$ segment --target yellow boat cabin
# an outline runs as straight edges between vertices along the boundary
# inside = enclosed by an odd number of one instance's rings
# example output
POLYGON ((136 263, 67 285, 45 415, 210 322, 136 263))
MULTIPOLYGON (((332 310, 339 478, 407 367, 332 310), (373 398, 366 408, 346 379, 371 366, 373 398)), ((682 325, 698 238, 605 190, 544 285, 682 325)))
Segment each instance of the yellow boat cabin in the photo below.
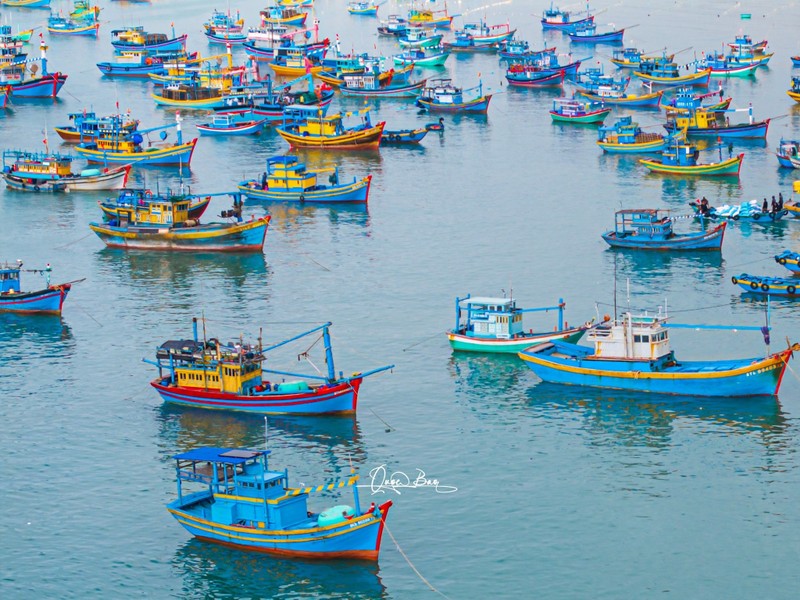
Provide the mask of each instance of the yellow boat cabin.
POLYGON ((120 227, 127 227, 131 225, 150 225, 170 227, 175 224, 189 224, 189 212, 192 200, 182 197, 169 198, 149 196, 146 191, 141 204, 127 204, 119 205, 117 210, 116 225, 120 227))

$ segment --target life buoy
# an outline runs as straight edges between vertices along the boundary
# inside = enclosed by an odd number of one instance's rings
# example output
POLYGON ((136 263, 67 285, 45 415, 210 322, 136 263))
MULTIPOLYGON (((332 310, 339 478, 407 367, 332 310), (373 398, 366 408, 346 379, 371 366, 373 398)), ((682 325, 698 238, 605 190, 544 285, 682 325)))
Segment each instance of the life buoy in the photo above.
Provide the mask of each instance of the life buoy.
POLYGON ((148 65, 152 65, 153 61, 152 58, 149 57, 145 59, 145 64, 148 65))
POLYGON ((754 282, 751 282, 750 285, 751 288, 754 289, 758 289, 758 283, 754 282))
POLYGON ((770 289, 768 284, 764 283, 762 283, 761 286, 760 285, 762 291, 768 292, 769 290, 770 289))
POLYGON ((785 265, 787 262, 786 258, 782 257, 778 259, 777 262, 782 265, 785 265))
POLYGON ((754 221, 755 220, 759 220, 761 216, 761 214, 759 213, 754 213, 752 217, 754 221))
POLYGON ((737 277, 733 276, 731 279, 732 283, 734 284, 738 284, 738 280, 739 281, 737 277))
POLYGON ((792 285, 788 286, 787 286, 786 290, 788 294, 792 295, 795 294, 796 290, 796 287, 792 285))

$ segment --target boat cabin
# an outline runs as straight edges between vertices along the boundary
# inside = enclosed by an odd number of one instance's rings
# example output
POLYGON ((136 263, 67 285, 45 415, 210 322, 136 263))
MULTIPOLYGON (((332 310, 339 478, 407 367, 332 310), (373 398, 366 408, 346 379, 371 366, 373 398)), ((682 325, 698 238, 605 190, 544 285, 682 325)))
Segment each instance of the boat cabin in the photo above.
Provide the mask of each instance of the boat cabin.
POLYGON ((308 493, 289 489, 288 472, 269 471, 267 459, 269 450, 261 451, 202 447, 175 456, 179 502, 184 503, 183 483, 199 483, 206 487, 214 501, 204 506, 204 518, 215 523, 235 525, 271 530, 286 530, 305 524, 310 527, 318 525, 309 518, 307 506, 308 493))
POLYGON ((34 180, 46 180, 57 179, 71 175, 71 167, 72 157, 55 153, 47 154, 14 150, 5 150, 3 154, 3 172, 34 180))
POLYGON ((368 129, 372 127, 369 110, 356 111, 325 116, 323 109, 318 106, 290 105, 285 108, 283 126, 295 134, 308 137, 332 137, 346 134, 348 132, 363 129, 368 129), (347 129, 343 123, 343 116, 361 116, 362 124, 347 129))
POLYGON ((0 294, 9 294, 20 293, 20 274, 22 263, 18 261, 15 265, 7 264, 0 264, 0 294))
POLYGON ((516 307, 516 301, 510 298, 473 297, 462 299, 457 303, 458 321, 456 331, 474 337, 497 339, 510 339, 523 332, 523 319, 522 310, 516 307))
MULTIPOLYGON (((269 157, 266 164, 266 189, 285 191, 301 191, 318 188, 318 171, 311 172, 306 170, 306 165, 298 160, 296 155, 269 157)), ((334 170, 330 179, 332 184, 338 181, 338 171, 334 170)))
POLYGON ((463 92, 462 88, 457 87, 453 84, 451 79, 432 79, 429 85, 424 86, 420 99, 434 102, 438 104, 460 104, 464 103, 463 92))
POLYGON ((615 234, 617 238, 637 236, 645 237, 650 240, 664 240, 674 236, 672 220, 665 211, 654 209, 626 209, 615 212, 615 234))
POLYGON ((641 57, 638 72, 642 73, 649 76, 663 78, 676 78, 680 77, 679 66, 667 57, 641 57))
POLYGON ((112 43, 119 43, 127 45, 152 45, 167 42, 169 39, 167 35, 162 33, 145 33, 143 25, 131 28, 119 30, 113 30, 111 33, 112 39, 112 43))
POLYGON ((663 150, 661 156, 661 164, 671 166, 696 166, 699 155, 699 151, 694 145, 687 142, 683 143, 677 138, 671 137, 669 146, 663 150))
POLYGON ((667 328, 663 324, 667 317, 644 315, 635 316, 627 312, 620 320, 613 322, 607 320, 588 330, 584 339, 594 344, 594 358, 614 360, 626 359, 631 360, 673 360, 667 328))
POLYGON ((627 144, 644 143, 658 140, 663 138, 660 134, 653 132, 643 132, 638 123, 632 121, 632 117, 630 115, 619 118, 614 124, 608 126, 600 126, 598 130, 598 139, 602 142, 621 144, 627 144))
POLYGON ((124 228, 131 226, 146 227, 160 226, 167 227, 196 225, 196 221, 189 219, 189 212, 192 202, 190 198, 179 196, 169 198, 149 195, 145 192, 142 196, 144 204, 123 202, 118 204, 117 216, 114 225, 124 228))
POLYGON ((604 109, 604 104, 599 101, 582 100, 578 98, 558 98, 553 100, 553 107, 552 112, 568 117, 579 117, 604 109))

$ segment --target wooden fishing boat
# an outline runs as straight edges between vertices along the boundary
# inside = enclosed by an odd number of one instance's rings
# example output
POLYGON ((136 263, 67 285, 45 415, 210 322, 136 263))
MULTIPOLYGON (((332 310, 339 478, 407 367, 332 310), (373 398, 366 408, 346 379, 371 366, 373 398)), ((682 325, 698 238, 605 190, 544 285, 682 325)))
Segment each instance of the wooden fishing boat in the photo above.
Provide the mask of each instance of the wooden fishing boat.
POLYGON ((324 68, 321 63, 323 51, 310 50, 306 47, 289 46, 276 48, 275 54, 273 60, 268 63, 273 72, 278 76, 283 77, 295 78, 308 73, 315 74, 319 74, 324 68))
POLYGON ((388 500, 377 506, 373 503, 364 511, 360 506, 357 487, 358 475, 353 474, 330 483, 308 487, 290 487, 288 471, 271 471, 266 460, 270 450, 201 447, 173 456, 176 461, 177 499, 167 504, 167 510, 191 534, 199 539, 243 550, 307 559, 346 559, 377 560, 385 523, 392 501, 388 500), (308 511, 308 498, 311 493, 335 491, 345 487, 353 488, 353 506, 340 504, 319 513, 308 511))
POLYGON ((224 106, 223 97, 227 90, 221 85, 217 87, 205 86, 198 83, 185 84, 181 83, 172 83, 163 86, 157 93, 151 93, 151 97, 158 105, 179 108, 185 110, 202 110, 218 108, 224 106))
POLYGON ((266 169, 260 180, 249 180, 240 182, 238 188, 248 199, 278 202, 312 202, 317 203, 368 202, 371 179, 372 175, 346 182, 340 178, 338 167, 332 169, 308 169, 305 163, 300 162, 296 155, 269 157, 266 162, 266 169), (323 182, 322 175, 330 173, 327 184, 323 182))
POLYGON ((408 23, 412 26, 421 26, 438 28, 443 29, 450 29, 454 16, 449 15, 445 2, 445 8, 441 10, 431 10, 419 8, 411 8, 408 13, 408 23))
POLYGON ((182 141, 181 120, 180 116, 176 114, 176 123, 132 132, 123 130, 113 123, 107 128, 101 128, 96 139, 90 142, 82 143, 75 147, 75 152, 90 162, 98 163, 133 164, 137 166, 146 165, 168 165, 189 166, 197 138, 186 143, 182 141), (174 144, 166 144, 166 130, 174 127, 177 131, 177 138, 174 144), (163 145, 153 145, 149 140, 148 133, 159 131, 163 145), (148 136, 148 143, 144 146, 145 136, 148 136))
POLYGON ((515 63, 510 65, 506 73, 506 78, 509 86, 528 87, 553 87, 562 86, 566 74, 562 71, 553 71, 549 69, 530 64, 525 64, 515 63))
POLYGON ((565 32, 575 31, 577 27, 583 26, 593 23, 595 16, 589 13, 587 3, 587 11, 583 12, 574 12, 561 10, 553 5, 552 1, 550 7, 544 11, 541 21, 542 30, 555 29, 565 32))
POLYGON ((51 15, 48 20, 47 29, 50 34, 57 35, 90 36, 97 36, 100 25, 100 23, 95 21, 89 23, 81 20, 77 21, 69 18, 58 15, 51 15))
POLYGON ((443 34, 437 34, 431 33, 428 29, 421 27, 410 27, 403 34, 399 36, 398 43, 403 48, 427 48, 439 46, 443 38, 443 34))
POLYGON ((762 203, 755 199, 736 205, 723 204, 718 206, 711 206, 705 198, 688 203, 698 219, 719 220, 748 221, 766 223, 778 221, 790 213, 783 205, 771 207, 766 200, 762 203))
POLYGON ((720 251, 726 226, 726 222, 706 231, 694 233, 678 234, 673 231, 673 220, 666 212, 656 209, 626 209, 615 212, 615 228, 602 234, 602 238, 613 248, 668 251, 673 250, 711 250, 720 251))
POLYGON ((788 278, 759 276, 743 273, 731 278, 732 283, 739 286, 744 291, 750 293, 778 296, 786 296, 792 298, 800 298, 797 292, 797 288, 800 282, 797 278, 788 278))
POLYGON ((0 5, 8 7, 35 8, 49 8, 50 0, 0 0, 0 5))
POLYGON ((569 98, 564 97, 553 100, 553 108, 549 111, 551 117, 554 122, 563 122, 585 124, 601 124, 611 111, 610 107, 605 107, 603 103, 577 98, 569 98))
POLYGON ((694 93, 691 87, 678 87, 674 96, 666 100, 662 99, 660 107, 666 110, 668 116, 674 113, 682 112, 687 110, 701 107, 707 111, 715 111, 728 109, 732 101, 732 97, 724 98, 724 91, 721 87, 716 91, 699 94, 694 93), (710 98, 711 102, 702 102, 710 98), (720 99, 717 101, 712 100, 716 97, 720 99))
POLYGON ((629 312, 617 321, 606 320, 586 333, 586 339, 593 347, 557 341, 540 344, 519 353, 520 358, 545 382, 666 394, 696 396, 741 397, 777 394, 787 365, 795 350, 800 349, 800 344, 790 345, 787 349, 762 357, 735 359, 695 361, 678 360, 670 346, 666 315, 634 315, 629 312))
POLYGON ((795 101, 800 103, 800 77, 792 77, 792 87, 787 91, 787 95, 795 101))
POLYGON ((116 127, 125 132, 130 133, 138 128, 139 120, 133 119, 128 115, 117 114, 100 117, 94 112, 85 110, 78 113, 69 113, 68 118, 73 124, 53 127, 57 134, 66 142, 77 143, 89 141, 98 137, 101 130, 116 127))
POLYGON ((35 152, 16 150, 5 150, 3 154, 3 163, 2 176, 8 188, 20 191, 43 192, 90 191, 97 190, 120 189, 125 186, 131 169, 131 165, 100 169, 89 168, 76 172, 72 171, 73 157, 52 152, 35 152))
POLYGON ((68 76, 60 72, 49 73, 47 67, 48 61, 46 52, 48 48, 42 38, 40 44, 40 59, 26 59, 26 55, 13 50, 9 62, 4 64, 2 68, 3 83, 11 87, 11 94, 15 99, 30 98, 56 98, 66 81, 68 76), (41 72, 40 74, 37 62, 41 62, 41 72))
POLYGON ((574 30, 566 31, 572 43, 593 44, 606 43, 615 44, 622 44, 625 29, 614 30, 600 33, 597 32, 596 26, 593 22, 576 26, 574 30))
POLYGON ((681 75, 679 66, 665 55, 660 57, 641 59, 638 70, 633 71, 635 76, 651 85, 670 86, 700 86, 707 87, 710 80, 711 69, 703 69, 696 72, 681 75))
POLYGON ((598 130, 598 139, 597 144, 604 152, 616 154, 623 153, 640 153, 661 152, 668 144, 665 136, 654 132, 644 132, 638 123, 632 121, 631 115, 619 118, 612 126, 601 126, 598 130))
POLYGON ((285 6, 277 5, 260 11, 261 19, 262 23, 266 25, 269 24, 298 27, 302 27, 307 19, 308 13, 295 6, 285 6))
POLYGON ((570 327, 564 319, 565 302, 559 298, 558 305, 524 309, 517 307, 514 298, 472 297, 468 294, 465 298, 456 298, 455 307, 455 328, 447 332, 447 336, 453 350, 495 353, 517 353, 535 344, 555 340, 577 342, 590 326, 592 322, 576 327, 570 327), (557 324, 553 330, 525 331, 523 321, 524 313, 547 312, 552 310, 558 312, 557 324))
POLYGON ((744 153, 729 158, 715 163, 698 163, 699 152, 694 145, 671 138, 669 147, 662 151, 661 160, 651 159, 640 159, 639 162, 652 172, 664 174, 702 176, 739 176, 744 153))
POLYGON ((631 108, 658 108, 664 94, 664 90, 658 90, 655 92, 643 94, 632 94, 614 87, 601 85, 593 92, 577 89, 576 94, 591 100, 612 105, 618 105, 631 108))
MULTIPOLYGON (((327 323, 280 342, 263 346, 260 339, 256 346, 243 343, 224 345, 214 338, 200 340, 197 331, 197 319, 193 319, 193 339, 172 340, 164 343, 156 350, 156 361, 144 360, 159 368, 159 376, 150 383, 166 402, 200 408, 232 410, 263 414, 352 414, 356 412, 360 387, 364 378, 391 369, 393 364, 362 373, 358 372, 346 377, 336 374, 329 330, 331 324, 327 323), (323 343, 327 375, 312 375, 264 368, 267 353, 296 340, 319 333, 323 343), (270 382, 266 378, 273 375, 275 379, 270 382), (277 377, 285 377, 281 382, 276 381, 277 377)), ((308 352, 301 355, 310 361, 308 352)))
POLYGON ((381 73, 367 72, 358 74, 347 74, 343 76, 343 83, 338 90, 345 96, 378 97, 397 97, 406 98, 419 96, 427 81, 423 79, 416 82, 404 82, 402 77, 399 82, 392 81, 391 74, 387 81, 381 78, 381 73))
MULTIPOLYGON (((576 77, 578 69, 584 59, 573 61, 562 65, 559 61, 559 56, 554 49, 546 49, 534 52, 531 57, 525 59, 522 63, 523 67, 532 66, 551 71, 560 71, 564 72, 566 78, 573 79, 576 77)), ((571 54, 568 55, 571 59, 571 54)))
POLYGON ((262 252, 270 215, 243 221, 241 215, 242 197, 238 192, 229 194, 234 197, 234 209, 222 214, 226 217, 231 217, 233 221, 202 224, 197 220, 189 218, 188 213, 192 201, 184 197, 171 197, 158 201, 153 201, 144 206, 118 207, 118 217, 102 223, 94 222, 88 225, 107 246, 126 249, 176 251, 262 252))
POLYGON ((770 120, 754 121, 751 104, 748 109, 730 109, 709 111, 699 106, 684 109, 680 108, 668 116, 667 123, 663 126, 669 131, 684 131, 688 137, 719 139, 718 138, 762 139, 766 138, 770 120), (730 118, 726 115, 740 111, 748 111, 749 117, 748 123, 730 123, 730 118))
POLYGON ((390 16, 378 26, 377 30, 380 35, 399 37, 405 35, 411 27, 407 19, 401 17, 398 15, 394 14, 390 16))
POLYGON ((200 134, 213 136, 230 135, 248 135, 257 134, 263 130, 269 120, 265 118, 254 120, 248 119, 244 119, 237 115, 227 114, 215 114, 209 122, 195 125, 200 133, 200 134))
POLYGON ((198 52, 188 53, 181 51, 161 51, 153 52, 146 50, 121 50, 114 53, 113 60, 96 63, 97 68, 106 76, 113 77, 140 78, 147 78, 152 74, 166 75, 170 69, 182 69, 196 61, 198 57, 198 52))
POLYGON ((325 116, 316 107, 290 106, 284 110, 284 124, 275 128, 278 134, 294 148, 301 147, 336 149, 363 149, 378 148, 385 124, 382 120, 375 126, 371 123, 369 109, 325 116), (343 117, 360 117, 360 122, 354 126, 346 127, 343 122, 343 117))
POLYGON ((225 29, 210 28, 206 28, 204 34, 209 43, 213 44, 229 46, 242 46, 249 41, 246 33, 240 32, 232 32, 225 29))
POLYGON ((220 31, 231 33, 239 33, 243 31, 244 27, 244 20, 240 15, 238 9, 235 16, 231 15, 230 11, 224 12, 214 9, 210 18, 203 25, 205 31, 211 30, 220 31))
POLYGON ((789 140, 781 138, 776 155, 780 166, 795 169, 800 169, 800 140, 789 140))
POLYGON ((752 37, 746 34, 737 35, 734 42, 730 42, 727 44, 733 51, 740 52, 749 52, 755 54, 761 54, 765 53, 768 42, 766 39, 758 42, 753 42, 752 37))
POLYGON ((111 34, 112 38, 111 43, 114 48, 120 50, 176 51, 185 51, 187 35, 176 36, 173 29, 172 38, 163 33, 150 33, 146 31, 143 26, 137 26, 124 29, 112 30, 111 34))
POLYGON ((372 0, 368 0, 366 1, 352 1, 348 3, 347 10, 349 14, 361 16, 377 16, 379 6, 384 2, 376 3, 372 0))
POLYGON ((73 10, 69 12, 69 17, 76 20, 82 20, 86 21, 91 20, 96 20, 99 16, 101 9, 99 6, 95 5, 94 6, 90 0, 73 0, 73 10))
POLYGON ((556 47, 547 48, 542 51, 536 51, 531 49, 528 41, 515 38, 513 38, 501 42, 498 55, 501 60, 505 60, 509 62, 521 62, 534 57, 538 54, 545 51, 555 52, 556 47))
POLYGON ((465 23, 462 29, 455 31, 453 41, 444 41, 443 47, 452 51, 476 52, 487 51, 497 51, 502 43, 511 39, 516 31, 511 29, 509 24, 493 25, 488 25, 482 21, 475 23, 465 23))
POLYGON ((780 254, 774 256, 775 261, 789 270, 796 275, 800 275, 800 253, 795 252, 788 250, 786 250, 780 254))
POLYGON ((423 126, 422 128, 397 130, 385 130, 381 138, 380 145, 408 145, 419 144, 423 138, 427 135, 429 129, 423 126))
POLYGON ((291 105, 313 106, 326 115, 335 93, 324 84, 316 88, 313 84, 313 78, 311 73, 278 85, 274 85, 268 76, 263 86, 255 90, 248 88, 234 91, 223 96, 223 106, 214 109, 218 113, 237 115, 241 118, 257 119, 264 118, 270 123, 283 120, 284 108, 291 105), (309 84, 305 91, 301 87, 295 91, 291 90, 293 86, 304 81, 309 84))
POLYGON ((44 269, 27 269, 23 271, 41 274, 45 277, 45 288, 40 290, 25 292, 21 291, 20 280, 23 265, 22 261, 18 260, 15 264, 0 264, 0 311, 7 312, 57 314, 61 314, 64 302, 74 282, 51 285, 50 278, 52 269, 48 263, 44 269))
POLYGON ((392 56, 393 62, 399 65, 413 65, 416 67, 442 67, 451 53, 445 50, 439 51, 434 48, 429 48, 424 50, 420 49, 410 50, 392 56))
POLYGON ((722 53, 713 52, 706 55, 695 64, 696 71, 700 71, 706 69, 711 69, 711 77, 747 77, 754 76, 756 71, 760 65, 760 61, 748 62, 742 62, 739 60, 733 60, 722 53))
MULTIPOLYGON (((638 69, 642 59, 649 60, 659 59, 659 55, 648 55, 643 51, 633 47, 626 48, 616 49, 612 50, 612 57, 608 60, 619 68, 638 69)), ((663 57, 667 62, 672 62, 674 58, 675 54, 664 54, 663 57)))
POLYGON ((434 79, 424 87, 421 95, 416 101, 417 106, 429 111, 448 112, 487 113, 492 94, 483 95, 482 81, 476 87, 464 89, 453 85, 451 79, 434 79), (473 96, 471 99, 464 96, 465 92, 473 96))
POLYGON ((186 200, 190 202, 187 212, 189 220, 196 220, 200 218, 208 207, 213 195, 200 196, 184 193, 182 189, 179 193, 174 193, 168 188, 165 193, 155 192, 145 188, 123 188, 116 198, 100 201, 99 205, 103 213, 103 218, 107 221, 113 219, 119 220, 122 215, 121 211, 134 211, 143 213, 136 217, 135 221, 146 221, 151 211, 151 203, 171 203, 173 199, 186 200))

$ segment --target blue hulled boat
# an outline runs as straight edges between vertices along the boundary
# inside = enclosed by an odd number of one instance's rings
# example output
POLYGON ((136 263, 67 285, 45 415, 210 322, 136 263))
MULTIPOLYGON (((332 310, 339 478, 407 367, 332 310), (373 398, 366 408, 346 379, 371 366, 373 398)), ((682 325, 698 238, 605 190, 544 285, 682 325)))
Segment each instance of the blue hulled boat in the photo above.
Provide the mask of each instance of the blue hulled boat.
POLYGON ((800 350, 800 344, 793 344, 781 351, 762 357, 722 360, 685 361, 677 359, 670 345, 665 315, 634 315, 629 312, 617 321, 607 320, 590 330, 584 338, 594 346, 586 346, 557 341, 540 344, 518 353, 520 357, 545 382, 666 394, 700 396, 735 397, 777 395, 787 365, 795 350, 800 350))
POLYGON ((409 145, 418 144, 427 134, 429 129, 423 126, 422 128, 397 130, 384 130, 380 143, 381 146, 388 145, 409 145))
POLYGON ((590 13, 587 2, 587 10, 584 12, 573 12, 561 10, 551 2, 550 8, 544 11, 541 21, 542 30, 556 29, 566 33, 576 31, 578 27, 593 23, 595 16, 590 13))
POLYGON ((785 278, 777 277, 759 276, 743 273, 731 278, 732 283, 739 286, 745 292, 765 295, 780 296, 786 296, 792 298, 800 298, 797 292, 800 281, 796 278, 785 278))
POLYGON ((492 96, 491 94, 483 95, 482 81, 474 88, 464 89, 454 86, 451 79, 433 79, 430 84, 425 86, 421 95, 416 102, 419 107, 430 111, 451 112, 486 113, 492 96), (472 98, 465 98, 464 92, 471 92, 472 98))
POLYGON ((26 313, 60 314, 65 300, 74 282, 51 285, 50 280, 51 268, 49 264, 43 269, 28 269, 24 271, 43 274, 46 282, 44 289, 26 292, 21 291, 20 279, 23 263, 18 260, 16 264, 0 264, 0 311, 26 313))
POLYGON ((673 233, 673 219, 658 209, 628 209, 615 212, 615 229, 602 234, 603 239, 613 248, 652 250, 721 250, 726 224, 725 222, 707 231, 697 233, 681 234, 673 233))
POLYGON ((595 23, 588 23, 577 26, 573 31, 567 32, 571 42, 589 44, 607 43, 614 44, 622 44, 625 29, 614 30, 600 33, 598 33, 595 23))
POLYGON ((392 500, 377 506, 373 503, 364 511, 360 506, 357 486, 358 476, 354 474, 331 483, 309 487, 290 487, 288 471, 274 471, 269 469, 267 458, 269 451, 226 448, 203 447, 175 455, 178 499, 167 504, 167 509, 184 528, 199 539, 245 550, 263 552, 287 557, 377 560, 384 526, 392 500), (309 512, 307 504, 309 493, 338 490, 345 487, 353 487, 353 506, 339 504, 320 513, 309 512), (200 486, 200 491, 186 491, 183 486, 200 486))
POLYGON ((791 250, 787 250, 774 257, 775 261, 785 267, 793 273, 797 275, 800 274, 800 253, 789 251, 791 250))

